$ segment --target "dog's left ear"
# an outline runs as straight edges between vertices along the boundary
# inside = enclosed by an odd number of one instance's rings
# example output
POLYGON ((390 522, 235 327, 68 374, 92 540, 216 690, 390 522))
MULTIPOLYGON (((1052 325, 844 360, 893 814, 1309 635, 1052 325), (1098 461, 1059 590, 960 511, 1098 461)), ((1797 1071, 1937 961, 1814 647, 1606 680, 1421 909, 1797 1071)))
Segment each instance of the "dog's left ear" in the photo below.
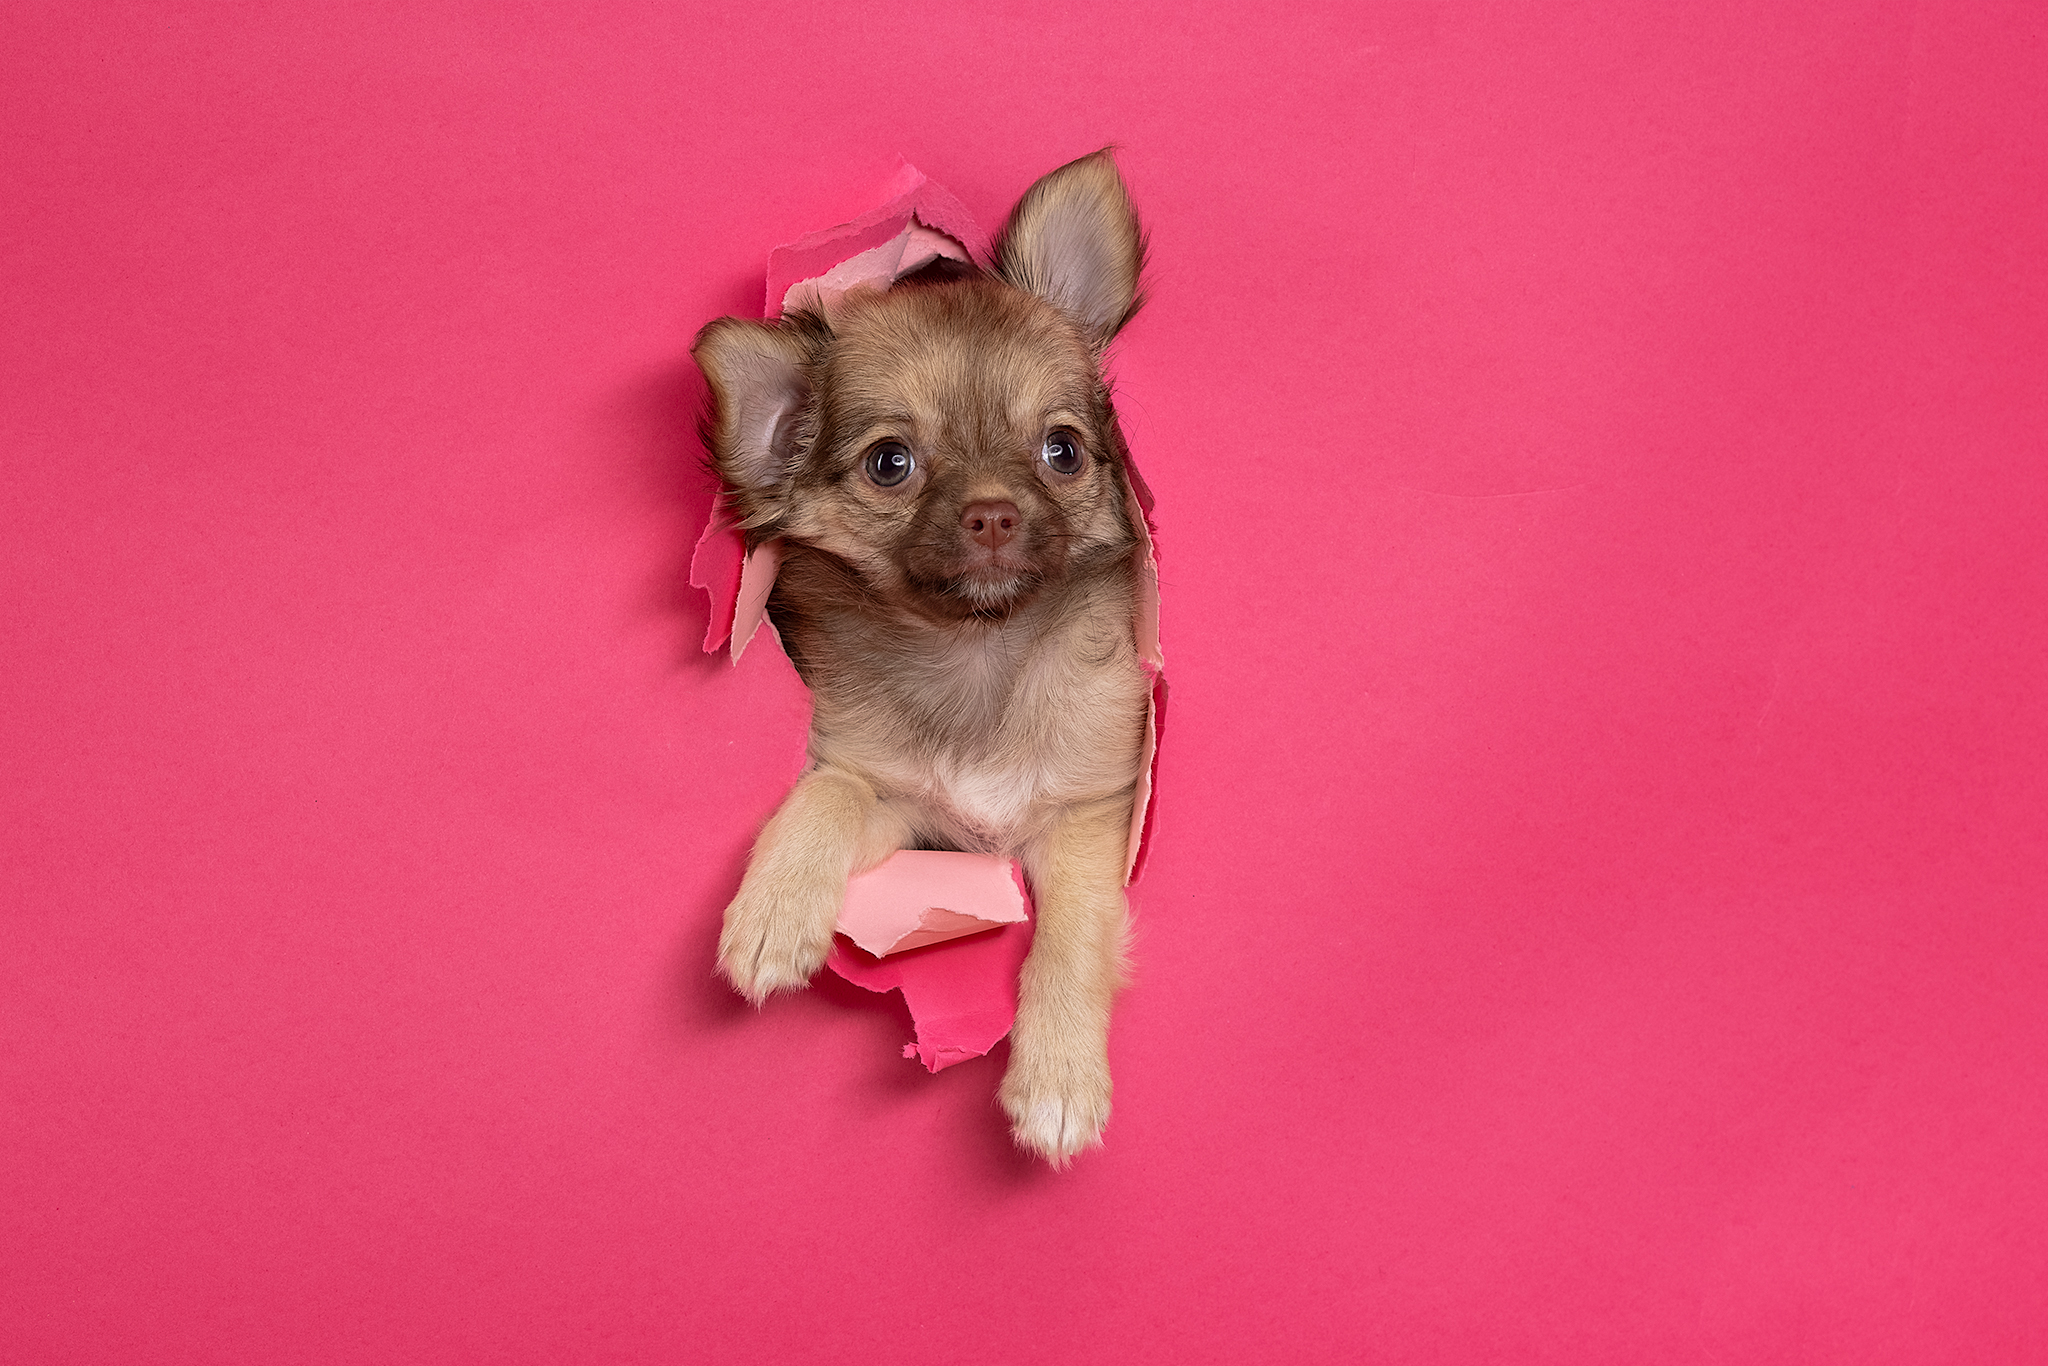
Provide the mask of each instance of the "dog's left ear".
POLYGON ((1107 148, 1055 170, 1034 184, 1013 210, 996 252, 996 273, 1004 280, 1054 303, 1080 324, 1096 347, 1104 346, 1135 312, 1142 301, 1137 290, 1146 244, 1124 185, 1107 148))
POLYGON ((692 352, 709 384, 713 403, 707 434, 714 465, 724 482, 740 495, 751 525, 766 520, 781 501, 802 457, 801 419, 811 396, 807 368, 824 325, 805 315, 771 323, 723 317, 707 325, 698 336, 692 352))

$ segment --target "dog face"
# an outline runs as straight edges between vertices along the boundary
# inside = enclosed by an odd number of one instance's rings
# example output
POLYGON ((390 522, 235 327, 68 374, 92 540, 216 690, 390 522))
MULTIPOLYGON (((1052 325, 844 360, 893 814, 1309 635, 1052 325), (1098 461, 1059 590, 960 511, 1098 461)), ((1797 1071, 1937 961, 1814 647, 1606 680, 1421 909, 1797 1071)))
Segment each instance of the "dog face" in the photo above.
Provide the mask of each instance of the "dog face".
POLYGON ((1054 171, 1026 196, 1009 222, 992 274, 946 266, 886 290, 854 291, 826 314, 798 313, 773 324, 721 319, 702 334, 695 352, 712 386, 715 407, 709 437, 717 466, 752 537, 777 536, 827 553, 848 568, 863 592, 933 619, 1004 616, 1086 564, 1130 549, 1122 445, 1101 370, 1101 350, 1133 310, 1142 243, 1120 180, 1106 155, 1054 171))
POLYGON ((857 296, 835 321, 833 341, 815 363, 816 429, 793 479, 780 534, 825 550, 852 564, 871 587, 889 597, 909 596, 932 615, 1005 612, 1065 575, 1069 562, 1126 537, 1108 406, 1093 353, 1075 325, 1044 301, 999 281, 971 280, 857 296))

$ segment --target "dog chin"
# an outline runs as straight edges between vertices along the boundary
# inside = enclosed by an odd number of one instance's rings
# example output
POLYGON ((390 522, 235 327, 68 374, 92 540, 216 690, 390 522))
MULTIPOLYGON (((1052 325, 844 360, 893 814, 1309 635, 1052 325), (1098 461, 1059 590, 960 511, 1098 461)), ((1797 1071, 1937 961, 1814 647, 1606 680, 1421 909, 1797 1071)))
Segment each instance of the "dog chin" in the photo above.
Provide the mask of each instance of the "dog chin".
POLYGON ((980 610, 998 609, 1009 606, 1026 595, 1035 584, 1035 577, 1023 571, 1006 570, 986 572, 965 576, 958 590, 960 595, 980 610))
POLYGON ((974 615, 988 615, 1004 613, 1020 605, 1035 593, 1040 584, 1039 576, 1027 569, 987 566, 957 576, 948 587, 948 595, 974 615))

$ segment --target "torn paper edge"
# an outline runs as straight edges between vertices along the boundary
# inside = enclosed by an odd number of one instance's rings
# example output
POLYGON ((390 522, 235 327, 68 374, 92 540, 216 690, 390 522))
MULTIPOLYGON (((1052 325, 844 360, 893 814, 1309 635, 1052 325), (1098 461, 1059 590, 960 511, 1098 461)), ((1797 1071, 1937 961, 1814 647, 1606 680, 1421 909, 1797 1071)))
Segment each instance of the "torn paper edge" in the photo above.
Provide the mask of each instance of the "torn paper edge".
POLYGON ((881 863, 850 879, 835 929, 877 959, 1022 922, 1027 918, 1023 883, 1016 863, 990 855, 947 851, 899 850, 881 863))
POLYGON ((792 284, 780 302, 780 314, 800 309, 828 313, 849 290, 872 284, 884 285, 945 258, 971 264, 966 248, 949 236, 932 230, 913 218, 893 240, 860 253, 823 274, 792 284))
POLYGON ((902 1056, 922 1062, 931 1073, 988 1053, 1014 1027, 1020 969, 1029 952, 1034 930, 1030 893, 1016 863, 977 855, 1004 866, 1023 900, 1025 919, 970 938, 965 942, 913 950, 885 959, 875 957, 843 935, 836 935, 825 968, 854 986, 878 994, 899 991, 912 1018, 914 1039, 902 1048, 902 1056), (978 984, 971 991, 949 990, 944 985, 950 976, 956 989, 965 981, 978 984), (960 1009, 961 1004, 977 999, 984 1003, 977 1008, 960 1009))
POLYGON ((777 318, 792 288, 802 282, 824 277, 863 253, 886 246, 916 222, 948 238, 965 253, 958 260, 988 259, 993 244, 958 198, 931 181, 907 161, 901 163, 884 190, 885 202, 848 222, 807 235, 770 252, 765 288, 764 317, 777 318))

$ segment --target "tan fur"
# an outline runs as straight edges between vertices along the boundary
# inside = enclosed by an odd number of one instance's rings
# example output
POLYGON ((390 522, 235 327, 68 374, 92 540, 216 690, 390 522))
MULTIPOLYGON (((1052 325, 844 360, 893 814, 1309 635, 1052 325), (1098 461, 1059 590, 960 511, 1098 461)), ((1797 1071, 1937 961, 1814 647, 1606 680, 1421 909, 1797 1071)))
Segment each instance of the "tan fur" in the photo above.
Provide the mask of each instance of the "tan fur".
POLYGON ((1047 176, 1018 206, 998 255, 998 273, 960 272, 849 297, 828 317, 800 316, 770 325, 724 318, 706 329, 695 351, 713 388, 712 454, 751 535, 783 537, 786 556, 768 610, 814 698, 809 770, 761 835, 720 939, 719 968, 750 1001, 805 983, 825 959, 847 879, 904 846, 978 850, 1022 859, 1039 914, 1001 1096, 1018 1142, 1058 1165, 1098 1139, 1110 1111, 1106 1034, 1125 940, 1124 859, 1149 686, 1133 645, 1136 531, 1129 522, 1123 442, 1100 370, 1100 349, 1133 308, 1142 241, 1113 164, 1101 153, 1047 176), (979 547, 961 523, 963 508, 991 502, 1013 503, 1021 523, 1013 542, 979 547), (898 487, 878 487, 862 464, 881 442, 898 443, 915 457, 915 471, 898 487), (1049 433, 1069 433, 1085 457, 1081 470, 1064 475, 1040 457, 1049 433))

